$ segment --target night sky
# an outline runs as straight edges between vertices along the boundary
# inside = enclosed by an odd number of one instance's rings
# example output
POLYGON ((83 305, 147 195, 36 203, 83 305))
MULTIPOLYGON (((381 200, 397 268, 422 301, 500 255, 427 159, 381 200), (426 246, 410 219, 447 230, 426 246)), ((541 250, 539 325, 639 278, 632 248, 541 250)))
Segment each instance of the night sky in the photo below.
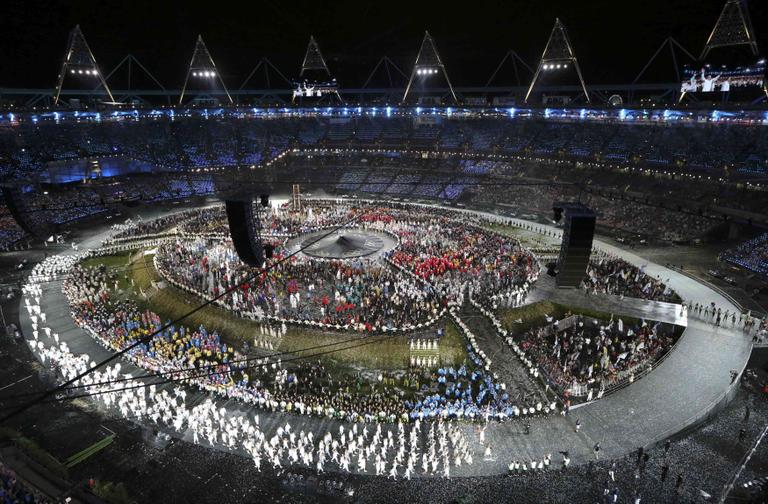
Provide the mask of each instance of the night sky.
MULTIPOLYGON (((600 83, 630 82, 665 38, 671 35, 698 57, 725 0, 603 0, 499 1, 393 2, 276 0, 272 1, 220 2, 122 1, 61 1, 3 0, 0 11, 0 87, 52 87, 66 46, 68 31, 78 22, 105 73, 130 52, 146 65, 168 89, 180 87, 198 33, 202 34, 229 88, 238 88, 253 66, 265 55, 289 77, 296 77, 310 33, 316 37, 329 65, 343 87, 359 87, 380 57, 387 55, 406 71, 410 69, 425 29, 430 29, 455 86, 483 85, 508 49, 515 49, 532 67, 537 61, 556 17, 560 17, 566 25, 587 82, 600 83)), ((752 0, 750 7, 752 20, 763 54, 768 43, 768 0, 752 0)), ((659 65, 671 65, 668 55, 659 65)))

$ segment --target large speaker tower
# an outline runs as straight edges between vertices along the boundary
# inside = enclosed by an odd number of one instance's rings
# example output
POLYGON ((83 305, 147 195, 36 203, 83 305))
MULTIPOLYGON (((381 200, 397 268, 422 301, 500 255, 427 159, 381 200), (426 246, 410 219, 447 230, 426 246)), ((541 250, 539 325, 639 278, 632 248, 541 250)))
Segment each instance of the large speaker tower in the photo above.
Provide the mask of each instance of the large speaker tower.
POLYGON ((246 264, 250 266, 261 268, 265 260, 265 252, 261 236, 261 222, 257 213, 252 199, 246 198, 242 199, 225 199, 227 217, 231 235, 235 249, 240 259, 246 264))
POLYGON ((565 220, 561 247, 558 265, 558 273, 556 277, 556 286, 563 288, 577 288, 585 276, 592 248, 596 219, 594 212, 580 203, 558 203, 553 206, 556 216, 565 212, 565 220))

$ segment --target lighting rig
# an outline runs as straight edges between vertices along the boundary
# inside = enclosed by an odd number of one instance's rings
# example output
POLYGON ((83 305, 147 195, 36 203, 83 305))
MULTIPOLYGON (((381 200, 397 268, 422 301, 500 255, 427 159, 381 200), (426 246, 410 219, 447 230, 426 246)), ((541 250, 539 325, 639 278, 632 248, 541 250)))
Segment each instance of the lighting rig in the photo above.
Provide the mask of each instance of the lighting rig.
POLYGON ((69 34, 67 49, 64 56, 54 92, 54 105, 58 104, 66 78, 71 79, 95 81, 96 85, 96 89, 102 87, 109 99, 109 103, 114 103, 114 98, 106 82, 99 69, 94 56, 78 24, 69 34))

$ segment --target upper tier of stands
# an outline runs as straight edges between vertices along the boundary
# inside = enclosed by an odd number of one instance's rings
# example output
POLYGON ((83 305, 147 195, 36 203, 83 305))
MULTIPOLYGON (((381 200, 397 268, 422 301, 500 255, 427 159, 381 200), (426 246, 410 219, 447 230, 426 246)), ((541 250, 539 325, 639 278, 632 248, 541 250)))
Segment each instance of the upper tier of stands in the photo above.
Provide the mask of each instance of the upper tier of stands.
MULTIPOLYGON (((335 118, 312 117, 252 118, 220 116, 207 117, 199 116, 170 118, 164 117, 135 120, 1 123, 0 128, 0 178, 34 178, 49 162, 115 156, 121 156, 150 164, 166 171, 259 164, 291 147, 363 147, 479 152, 609 163, 680 172, 714 178, 755 179, 768 177, 768 136, 763 125, 725 124, 706 124, 578 122, 523 118, 443 118, 435 123, 424 124, 412 118, 387 116, 335 118)), ((462 166, 467 174, 483 173, 483 164, 462 166)))

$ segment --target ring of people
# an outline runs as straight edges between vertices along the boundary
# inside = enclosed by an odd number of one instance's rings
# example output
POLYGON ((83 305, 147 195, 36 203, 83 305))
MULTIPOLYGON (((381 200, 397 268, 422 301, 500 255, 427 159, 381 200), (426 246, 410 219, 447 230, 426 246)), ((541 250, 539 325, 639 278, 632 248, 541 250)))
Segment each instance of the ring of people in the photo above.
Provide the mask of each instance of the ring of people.
POLYGON ((680 412, 660 414, 649 394, 665 402, 672 369, 691 368, 697 360, 675 357, 692 351, 693 340, 728 339, 734 351, 722 366, 736 368, 746 350, 736 347, 756 322, 703 284, 597 240, 581 289, 558 291, 543 265, 556 254, 561 232, 549 227, 485 213, 414 204, 336 199, 306 199, 298 209, 289 202, 261 210, 261 239, 275 250, 262 269, 241 263, 230 238, 224 206, 199 208, 115 225, 93 245, 50 256, 36 266, 23 289, 22 324, 28 344, 42 364, 56 370, 61 381, 74 378, 110 354, 124 351, 121 358, 75 382, 72 394, 87 395, 104 411, 211 448, 233 451, 251 459, 256 466, 306 466, 318 472, 337 471, 402 478, 468 476, 539 470, 586 461, 599 455, 621 456, 661 432, 668 436, 686 427, 687 415, 728 388, 717 376, 698 402, 681 400, 680 412), (632 441, 621 441, 628 426, 645 423, 648 429, 632 429, 632 441), (50 314, 63 295, 70 312, 50 314), (171 323, 203 301, 211 302, 177 323, 171 323))

